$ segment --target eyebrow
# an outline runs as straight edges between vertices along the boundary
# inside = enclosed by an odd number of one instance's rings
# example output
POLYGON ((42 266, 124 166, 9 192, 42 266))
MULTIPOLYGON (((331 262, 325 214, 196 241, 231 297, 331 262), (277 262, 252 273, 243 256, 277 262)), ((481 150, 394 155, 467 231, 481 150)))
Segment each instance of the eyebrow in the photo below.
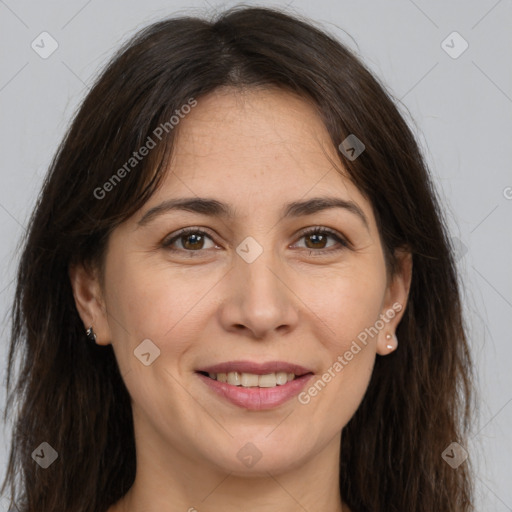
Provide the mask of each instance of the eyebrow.
MULTIPOLYGON (((187 211, 208 216, 229 219, 235 218, 235 213, 231 206, 217 200, 208 198, 192 197, 190 198, 183 198, 169 199, 150 209, 146 212, 138 222, 138 226, 142 226, 147 224, 152 220, 161 215, 170 211, 187 211)), ((354 202, 335 197, 316 197, 307 200, 288 203, 284 206, 281 220, 285 218, 293 218, 310 215, 326 210, 336 208, 341 208, 357 216, 369 231, 369 224, 365 215, 359 206, 354 202)))

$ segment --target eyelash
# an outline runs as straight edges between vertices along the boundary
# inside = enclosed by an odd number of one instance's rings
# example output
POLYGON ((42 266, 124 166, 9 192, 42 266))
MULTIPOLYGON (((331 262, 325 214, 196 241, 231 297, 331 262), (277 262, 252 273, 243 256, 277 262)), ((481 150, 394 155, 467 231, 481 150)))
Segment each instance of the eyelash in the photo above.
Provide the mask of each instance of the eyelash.
MULTIPOLYGON (((342 246, 334 249, 313 249, 303 248, 310 251, 310 255, 314 253, 320 253, 320 255, 324 255, 327 253, 336 253, 339 251, 350 248, 350 243, 335 231, 328 228, 317 226, 306 231, 301 234, 299 240, 306 236, 319 235, 328 235, 336 240, 340 245, 342 246)), ((204 235, 213 240, 209 233, 201 229, 193 227, 185 228, 169 239, 162 241, 162 247, 174 253, 177 252, 183 252, 188 253, 190 257, 194 257, 196 253, 201 253, 203 249, 196 250, 178 249, 172 248, 171 245, 176 241, 188 235, 195 234, 204 235)))

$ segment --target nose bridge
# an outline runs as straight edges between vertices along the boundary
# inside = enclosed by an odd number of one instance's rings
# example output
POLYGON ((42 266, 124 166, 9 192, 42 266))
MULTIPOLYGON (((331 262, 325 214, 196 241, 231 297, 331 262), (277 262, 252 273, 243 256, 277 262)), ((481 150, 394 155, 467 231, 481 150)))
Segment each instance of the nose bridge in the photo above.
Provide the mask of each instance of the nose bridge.
MULTIPOLYGON (((285 324, 289 326, 295 322, 296 315, 291 293, 285 284, 284 267, 281 263, 279 258, 271 246, 271 237, 267 232, 265 247, 253 237, 248 237, 242 241, 236 249, 237 254, 234 265, 235 266, 230 287, 233 317, 229 319, 231 323, 242 324, 258 336, 262 336, 265 332, 275 329, 285 324)), ((264 235, 260 235, 261 242, 264 235)))
POLYGON ((277 302, 280 302, 281 288, 282 284, 277 276, 278 272, 277 267, 279 267, 275 253, 270 244, 270 237, 267 235, 265 247, 252 237, 247 237, 237 248, 236 273, 241 283, 245 283, 246 287, 244 297, 255 306, 261 307, 267 301, 272 301, 268 304, 275 307, 277 302))
MULTIPOLYGON (((274 300, 280 296, 281 292, 280 288, 282 284, 278 278, 279 272, 276 268, 276 259, 272 253, 272 250, 266 250, 253 262, 249 263, 244 260, 237 262, 237 274, 241 277, 241 282, 247 284, 246 292, 244 295, 252 300, 260 298, 270 294, 274 300)), ((271 297, 266 298, 271 300, 271 297)))

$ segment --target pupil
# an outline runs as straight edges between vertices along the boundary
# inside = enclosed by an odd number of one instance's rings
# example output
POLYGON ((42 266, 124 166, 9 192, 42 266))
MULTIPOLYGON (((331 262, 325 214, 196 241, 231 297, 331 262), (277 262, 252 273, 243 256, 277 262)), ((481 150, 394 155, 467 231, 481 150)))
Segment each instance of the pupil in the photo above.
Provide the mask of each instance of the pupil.
POLYGON ((310 235, 309 238, 310 240, 316 237, 317 241, 313 241, 313 244, 321 243, 322 241, 323 240, 318 240, 324 238, 324 235, 318 234, 312 234, 314 235, 310 235))
POLYGON ((187 236, 186 237, 186 242, 185 246, 190 246, 190 245, 194 246, 195 244, 200 243, 201 235, 192 234, 187 236), (195 242, 193 240, 192 244, 187 243, 189 242, 187 241, 191 239, 196 239, 195 242))

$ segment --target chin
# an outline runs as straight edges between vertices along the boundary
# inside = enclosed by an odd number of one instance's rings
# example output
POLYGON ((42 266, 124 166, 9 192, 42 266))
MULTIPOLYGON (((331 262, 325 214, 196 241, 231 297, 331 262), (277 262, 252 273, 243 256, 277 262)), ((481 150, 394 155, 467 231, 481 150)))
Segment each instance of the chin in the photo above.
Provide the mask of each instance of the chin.
POLYGON ((285 435, 269 440, 273 434, 266 438, 268 432, 262 433, 261 429, 254 438, 247 436, 226 440, 227 444, 224 448, 217 444, 217 449, 223 451, 216 453, 208 452, 208 458, 221 469, 234 475, 248 477, 268 477, 269 473, 277 475, 294 469, 303 465, 305 461, 314 455, 312 452, 313 448, 305 445, 304 441, 305 435, 300 436, 303 442, 296 442, 285 435))

